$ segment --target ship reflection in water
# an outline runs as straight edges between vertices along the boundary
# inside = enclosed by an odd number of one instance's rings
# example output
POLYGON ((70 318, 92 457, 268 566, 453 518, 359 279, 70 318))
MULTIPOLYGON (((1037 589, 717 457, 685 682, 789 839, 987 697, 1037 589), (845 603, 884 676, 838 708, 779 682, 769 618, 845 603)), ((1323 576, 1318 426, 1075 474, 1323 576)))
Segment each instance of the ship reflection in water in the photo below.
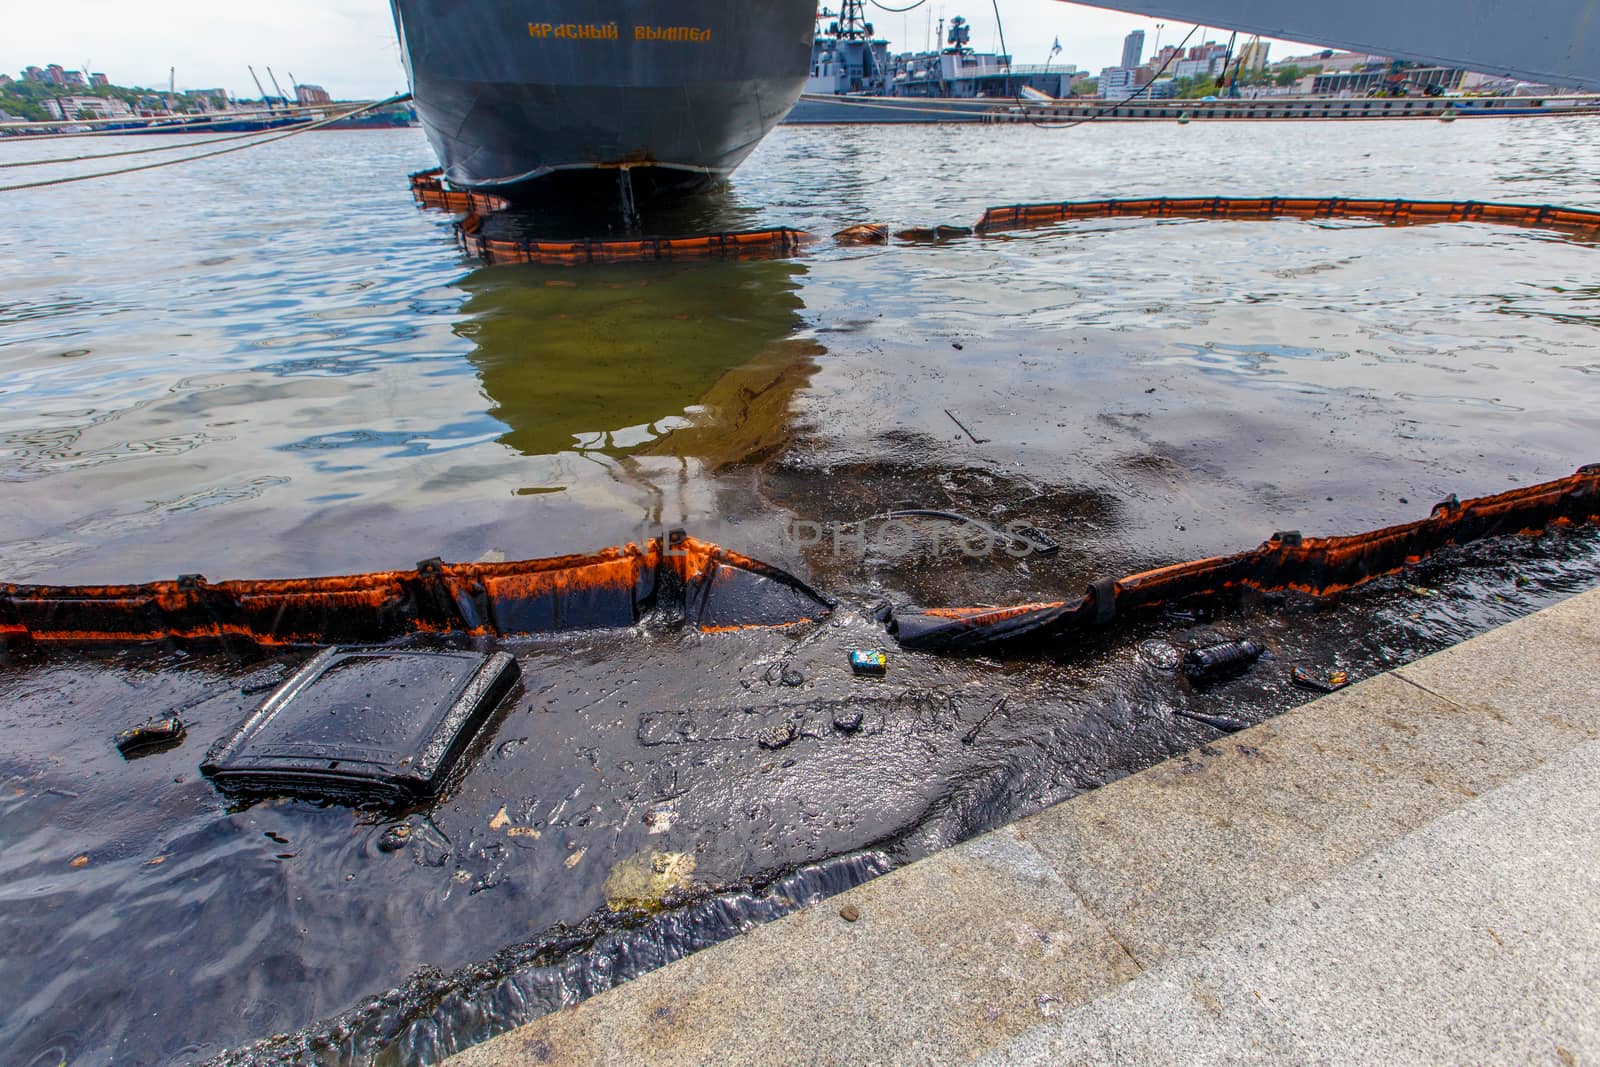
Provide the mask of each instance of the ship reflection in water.
POLYGON ((469 293, 455 332, 477 345, 468 357, 493 405, 489 413, 508 427, 500 442, 529 457, 572 452, 619 457, 643 454, 697 458, 713 469, 768 453, 785 439, 790 400, 812 375, 821 346, 797 333, 803 326, 797 280, 806 268, 794 262, 722 262, 495 268, 475 272, 460 284, 469 293))

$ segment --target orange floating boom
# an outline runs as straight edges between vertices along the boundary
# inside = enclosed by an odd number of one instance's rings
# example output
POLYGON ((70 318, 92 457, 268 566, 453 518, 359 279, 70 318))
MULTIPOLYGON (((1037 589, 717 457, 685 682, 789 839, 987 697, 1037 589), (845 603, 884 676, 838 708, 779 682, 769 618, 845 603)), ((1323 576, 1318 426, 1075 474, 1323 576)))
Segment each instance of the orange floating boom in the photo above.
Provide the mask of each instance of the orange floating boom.
POLYGON ((1481 222, 1600 235, 1600 212, 1551 206, 1468 201, 1429 201, 1394 199, 1310 198, 1163 197, 1136 199, 1112 199, 994 207, 987 210, 974 229, 981 235, 1088 219, 1131 217, 1157 218, 1172 217, 1248 219, 1304 218, 1356 218, 1401 225, 1449 222, 1481 222))
POLYGON ((1169 607, 1227 600, 1244 592, 1295 592, 1315 597, 1331 596, 1396 572, 1444 548, 1494 536, 1537 533, 1553 526, 1600 522, 1600 465, 1595 463, 1564 479, 1463 502, 1453 499, 1437 505, 1428 518, 1367 533, 1331 538, 1303 538, 1296 532, 1280 533, 1256 549, 1230 556, 1181 563, 1117 579, 1093 582, 1082 596, 1068 600, 991 608, 927 608, 895 611, 889 623, 890 632, 904 648, 948 652, 988 652, 1007 647, 1053 643, 1130 614, 1169 607))
POLYGON ((453 634, 476 637, 511 637, 578 629, 628 627, 650 614, 681 620, 707 632, 792 625, 828 615, 832 603, 786 572, 675 531, 669 536, 589 554, 493 564, 422 562, 415 570, 317 578, 209 583, 199 575, 134 586, 56 586, 0 585, 0 643, 84 646, 162 642, 266 646, 378 643, 413 634, 453 634))
POLYGON ((597 239, 555 240, 488 238, 470 218, 457 226, 458 236, 467 254, 491 264, 522 263, 564 264, 608 263, 634 261, 785 258, 798 254, 811 239, 805 232, 784 227, 766 230, 719 233, 670 238, 597 239))

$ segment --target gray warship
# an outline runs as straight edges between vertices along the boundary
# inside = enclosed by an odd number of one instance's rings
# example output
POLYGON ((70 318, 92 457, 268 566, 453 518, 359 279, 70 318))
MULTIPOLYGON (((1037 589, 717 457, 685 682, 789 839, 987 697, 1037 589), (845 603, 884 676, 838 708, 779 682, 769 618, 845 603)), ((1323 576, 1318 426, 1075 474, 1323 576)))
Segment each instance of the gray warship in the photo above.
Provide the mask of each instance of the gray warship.
POLYGON ((523 198, 550 193, 623 203, 690 194, 726 178, 788 113, 806 85, 815 27, 816 0, 565 0, 534 6, 506 0, 391 0, 398 38, 420 120, 451 184, 523 198))

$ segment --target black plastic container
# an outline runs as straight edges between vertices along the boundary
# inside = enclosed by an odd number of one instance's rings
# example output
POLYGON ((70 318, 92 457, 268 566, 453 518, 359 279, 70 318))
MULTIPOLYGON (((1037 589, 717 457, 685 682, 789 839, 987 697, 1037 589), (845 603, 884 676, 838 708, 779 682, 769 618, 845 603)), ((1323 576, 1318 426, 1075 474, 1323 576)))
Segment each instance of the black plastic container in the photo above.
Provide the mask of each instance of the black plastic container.
POLYGON ((233 733, 212 747, 200 769, 225 793, 248 796, 286 795, 367 806, 395 806, 436 795, 470 741, 519 676, 516 660, 505 653, 330 648, 317 655, 281 686, 233 733))

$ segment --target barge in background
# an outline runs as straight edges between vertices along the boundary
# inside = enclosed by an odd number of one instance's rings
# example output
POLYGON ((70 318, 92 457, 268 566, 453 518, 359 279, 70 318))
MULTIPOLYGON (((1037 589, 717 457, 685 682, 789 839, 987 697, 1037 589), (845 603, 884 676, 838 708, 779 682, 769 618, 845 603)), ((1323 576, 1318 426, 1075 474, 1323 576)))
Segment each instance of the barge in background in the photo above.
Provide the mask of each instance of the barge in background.
POLYGON ((535 10, 509 0, 390 0, 419 117, 452 185, 514 196, 527 193, 530 181, 559 182, 578 195, 624 201, 695 192, 725 178, 788 113, 804 88, 814 33, 815 0, 625 0, 602 6, 590 0, 567 0, 535 10))

